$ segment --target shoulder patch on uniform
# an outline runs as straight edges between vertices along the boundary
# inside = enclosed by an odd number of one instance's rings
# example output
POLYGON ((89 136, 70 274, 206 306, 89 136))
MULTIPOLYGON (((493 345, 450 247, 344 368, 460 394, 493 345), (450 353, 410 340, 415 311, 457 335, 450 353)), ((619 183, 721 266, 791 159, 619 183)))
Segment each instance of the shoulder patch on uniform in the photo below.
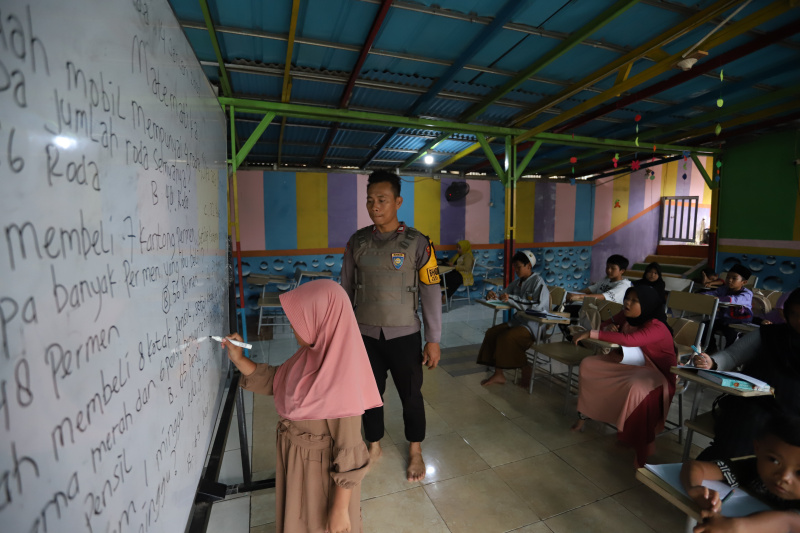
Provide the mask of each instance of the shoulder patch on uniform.
POLYGON ((428 244, 429 256, 428 260, 419 271, 419 278, 422 283, 426 285, 440 284, 440 276, 438 266, 435 255, 435 251, 432 245, 428 244))

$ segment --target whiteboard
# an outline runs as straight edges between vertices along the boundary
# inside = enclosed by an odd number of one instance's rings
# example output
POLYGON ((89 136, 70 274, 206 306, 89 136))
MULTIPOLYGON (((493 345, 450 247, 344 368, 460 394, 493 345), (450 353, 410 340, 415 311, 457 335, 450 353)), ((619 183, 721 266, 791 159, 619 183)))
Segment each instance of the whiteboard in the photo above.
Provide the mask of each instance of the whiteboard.
POLYGON ((0 379, 0 529, 5 532, 171 532, 184 531, 210 442, 228 364, 219 344, 199 338, 227 333, 225 117, 166 0, 107 2, 87 0, 3 1, 0 16, 0 379))

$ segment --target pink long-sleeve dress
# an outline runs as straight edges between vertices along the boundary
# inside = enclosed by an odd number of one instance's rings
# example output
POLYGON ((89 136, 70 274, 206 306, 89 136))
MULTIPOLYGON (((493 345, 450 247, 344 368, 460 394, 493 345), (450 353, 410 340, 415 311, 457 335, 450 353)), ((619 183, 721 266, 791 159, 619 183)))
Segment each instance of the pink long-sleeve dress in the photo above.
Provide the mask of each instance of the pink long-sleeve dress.
MULTIPOLYGON (((361 435, 361 415, 338 419, 293 421, 281 418, 277 426, 276 459, 276 532, 281 533, 321 533, 325 531, 329 509, 332 502, 336 485, 353 490, 350 500, 349 511, 352 532, 363 532, 360 507, 360 484, 369 467, 369 453, 361 435)), ((256 371, 248 376, 242 376, 240 386, 255 393, 273 395, 273 381, 277 368, 266 364, 257 364, 256 371)))
MULTIPOLYGON (((673 340, 669 330, 664 323, 654 319, 637 328, 626 323, 624 315, 614 317, 615 322, 625 324, 620 332, 591 332, 594 338, 628 347, 640 347, 645 356, 645 366, 622 365, 619 352, 588 357, 580 364, 578 410, 587 417, 614 425, 617 429, 619 441, 635 450, 637 466, 642 466, 647 458, 654 451, 656 435, 663 429, 676 384, 675 376, 670 373, 670 367, 677 363, 673 340)), ((608 321, 600 325, 602 329, 612 322, 608 321)))

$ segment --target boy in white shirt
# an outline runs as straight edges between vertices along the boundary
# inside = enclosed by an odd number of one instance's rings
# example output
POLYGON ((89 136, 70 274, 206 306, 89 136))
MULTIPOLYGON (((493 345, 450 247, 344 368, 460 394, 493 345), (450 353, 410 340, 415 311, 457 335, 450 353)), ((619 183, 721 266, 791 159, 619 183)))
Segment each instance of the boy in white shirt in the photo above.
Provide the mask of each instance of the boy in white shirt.
POLYGON ((607 300, 622 304, 627 289, 632 285, 630 280, 623 276, 629 264, 628 259, 621 255, 615 254, 607 258, 606 269, 606 278, 590 286, 579 293, 568 293, 567 300, 572 303, 590 296, 599 300, 607 300))

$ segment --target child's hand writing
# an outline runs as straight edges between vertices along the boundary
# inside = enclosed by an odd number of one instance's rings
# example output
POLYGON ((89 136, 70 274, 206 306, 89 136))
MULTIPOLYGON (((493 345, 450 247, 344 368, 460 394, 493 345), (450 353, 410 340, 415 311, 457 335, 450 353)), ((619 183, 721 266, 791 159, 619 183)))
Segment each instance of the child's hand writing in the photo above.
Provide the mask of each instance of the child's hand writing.
POLYGON ((243 338, 237 333, 233 333, 227 336, 222 342, 223 349, 226 349, 228 357, 243 375, 247 376, 253 373, 257 365, 245 356, 243 348, 226 341, 229 339, 242 342, 243 338))
POLYGON ((687 490, 688 494, 697 505, 704 511, 703 516, 707 514, 712 515, 718 513, 721 509, 721 501, 718 492, 707 487, 703 486, 695 486, 687 490))
POLYGON ((499 296, 499 300, 503 302, 507 302, 509 298, 508 295, 509 294, 504 293, 499 296))
POLYGON ((586 331, 581 333, 573 338, 573 344, 577 346, 580 341, 590 338, 590 331, 586 331))
POLYGON ((488 300, 492 300, 497 298, 497 294, 493 291, 489 291, 486 295, 486 299, 488 300))

